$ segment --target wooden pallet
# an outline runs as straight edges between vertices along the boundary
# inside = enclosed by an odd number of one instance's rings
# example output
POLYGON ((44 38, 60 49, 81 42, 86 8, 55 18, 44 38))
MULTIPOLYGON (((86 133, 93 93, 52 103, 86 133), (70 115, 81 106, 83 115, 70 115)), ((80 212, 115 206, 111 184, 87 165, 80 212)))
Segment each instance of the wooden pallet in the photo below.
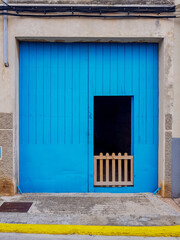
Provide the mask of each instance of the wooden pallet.
POLYGON ((94 156, 94 186, 108 187, 110 186, 114 187, 129 186, 133 186, 134 174, 134 157, 129 155, 125 152, 123 156, 120 152, 117 156, 113 152, 111 156, 107 152, 105 156, 103 153, 99 153, 101 154, 99 155, 94 156))

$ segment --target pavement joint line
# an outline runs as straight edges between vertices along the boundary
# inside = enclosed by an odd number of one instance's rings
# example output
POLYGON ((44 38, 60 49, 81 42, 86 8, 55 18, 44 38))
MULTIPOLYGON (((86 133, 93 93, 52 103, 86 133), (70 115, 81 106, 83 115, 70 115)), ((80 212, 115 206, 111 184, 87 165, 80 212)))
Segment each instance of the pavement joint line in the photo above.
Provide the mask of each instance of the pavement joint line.
POLYGON ((112 236, 130 236, 153 237, 180 237, 180 225, 170 226, 103 226, 81 225, 65 225, 31 224, 18 224, 0 223, 0 232, 10 232, 16 233, 39 234, 47 234, 66 235, 70 235, 74 234, 79 235, 91 235, 112 236))

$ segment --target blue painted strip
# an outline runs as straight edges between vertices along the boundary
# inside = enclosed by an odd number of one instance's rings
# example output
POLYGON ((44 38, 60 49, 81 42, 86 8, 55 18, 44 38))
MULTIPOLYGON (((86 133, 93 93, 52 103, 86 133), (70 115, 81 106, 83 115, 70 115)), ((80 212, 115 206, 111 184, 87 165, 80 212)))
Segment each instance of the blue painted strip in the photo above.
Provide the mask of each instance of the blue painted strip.
POLYGON ((160 187, 157 189, 156 190, 153 194, 154 195, 162 188, 160 187))
POLYGON ((134 96, 132 96, 131 99, 131 155, 134 155, 134 96))
POLYGON ((22 195, 22 192, 18 184, 17 187, 21 195, 22 195))

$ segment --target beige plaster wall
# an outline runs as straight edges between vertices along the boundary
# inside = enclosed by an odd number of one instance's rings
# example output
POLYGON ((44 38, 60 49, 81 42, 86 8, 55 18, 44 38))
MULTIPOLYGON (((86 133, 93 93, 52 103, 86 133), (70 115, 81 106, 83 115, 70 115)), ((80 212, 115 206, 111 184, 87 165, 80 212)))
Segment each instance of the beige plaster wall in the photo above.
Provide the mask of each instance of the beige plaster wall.
MULTIPOLYGON (((180 117, 180 111, 175 116, 173 108, 176 101, 174 99, 174 87, 176 78, 174 76, 174 24, 174 20, 162 19, 163 20, 153 19, 126 19, 112 20, 76 18, 60 19, 40 19, 8 17, 8 46, 9 68, 3 67, 3 58, 0 54, 0 70, 1 74, 0 79, 0 106, 0 112, 13 113, 13 159, 6 159, 3 161, 9 161, 12 170, 11 174, 11 178, 14 182, 18 182, 18 107, 18 48, 18 40, 25 40, 62 41, 146 41, 152 41, 159 42, 160 50, 160 65, 159 83, 160 87, 159 106, 159 184, 162 188, 161 195, 170 197, 171 193, 171 160, 172 114, 174 114, 177 122, 180 117)), ((3 45, 2 34, 0 36, 0 52, 3 52, 3 45)), ((3 33, 3 19, 1 16, 0 23, 1 33, 3 33)), ((175 53, 180 50, 180 46, 176 45, 175 53)), ((180 127, 176 126, 179 132, 180 134, 180 127)), ((4 166, 3 172, 7 171, 4 166)), ((180 67, 175 66, 175 68, 180 69, 180 67)))
POLYGON ((3 19, 1 16, 0 23, 0 145, 2 148, 2 158, 0 161, 0 194, 7 195, 13 195, 14 193, 14 183, 15 177, 14 179, 13 156, 13 114, 14 110, 13 105, 13 87, 14 87, 9 76, 10 68, 6 68, 4 67, 3 58, 4 51, 3 46, 3 19))
MULTIPOLYGON (((174 99, 173 118, 173 137, 176 138, 180 138, 180 18, 179 18, 175 20, 175 38, 174 45, 176 50, 177 48, 177 51, 175 51, 174 58, 174 63, 173 61, 174 69, 174 99)), ((180 4, 180 0, 179 0, 175 2, 177 3, 175 4, 180 4)))

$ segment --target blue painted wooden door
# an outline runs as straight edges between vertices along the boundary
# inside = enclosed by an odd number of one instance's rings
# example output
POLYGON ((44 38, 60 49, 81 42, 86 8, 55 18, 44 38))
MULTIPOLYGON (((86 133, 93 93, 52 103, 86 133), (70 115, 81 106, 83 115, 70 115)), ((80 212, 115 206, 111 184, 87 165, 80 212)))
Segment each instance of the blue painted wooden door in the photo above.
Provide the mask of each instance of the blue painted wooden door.
POLYGON ((123 44, 107 43, 38 43, 20 42, 20 61, 19 110, 20 114, 19 121, 19 182, 23 192, 119 192, 153 192, 157 186, 158 165, 158 44, 142 43, 123 44), (133 103, 132 114, 133 133, 132 138, 132 147, 134 155, 134 187, 102 188, 93 187, 93 96, 132 96, 133 103))
POLYGON ((89 44, 89 117, 89 190, 97 192, 152 192, 158 187, 158 45, 151 43, 120 43, 118 44, 114 43, 92 44, 89 44), (131 125, 132 123, 131 140, 132 155, 134 155, 134 187, 93 187, 93 166, 92 162, 93 154, 93 116, 93 96, 131 96, 132 100, 131 125))

